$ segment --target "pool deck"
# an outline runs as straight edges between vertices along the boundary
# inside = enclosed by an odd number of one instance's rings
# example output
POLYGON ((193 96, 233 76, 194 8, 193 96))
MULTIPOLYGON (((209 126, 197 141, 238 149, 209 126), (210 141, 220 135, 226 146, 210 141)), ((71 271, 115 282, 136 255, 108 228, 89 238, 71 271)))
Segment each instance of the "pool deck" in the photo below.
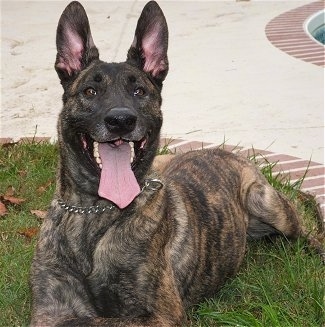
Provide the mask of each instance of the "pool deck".
MULTIPOLYGON (((163 94, 164 123, 162 133, 162 142, 173 140, 170 144, 171 149, 182 151, 225 144, 226 148, 245 154, 254 150, 269 161, 279 163, 273 171, 290 175, 293 181, 303 176, 308 166, 308 171, 302 186, 303 190, 315 195, 323 211, 325 211, 324 132, 324 48, 305 34, 303 24, 306 18, 324 7, 324 1, 245 1, 179 2, 159 1, 169 24, 170 38, 169 53, 170 71, 165 83, 163 94)), ((0 142, 16 141, 25 137, 56 138, 56 120, 61 107, 60 101, 62 91, 53 67, 55 55, 55 32, 58 19, 65 6, 63 2, 8 2, 2 2, 2 85, 0 142)), ((120 2, 108 1, 102 2, 82 1, 88 13, 94 39, 105 61, 123 61, 132 40, 137 19, 144 3, 135 1, 120 2)))

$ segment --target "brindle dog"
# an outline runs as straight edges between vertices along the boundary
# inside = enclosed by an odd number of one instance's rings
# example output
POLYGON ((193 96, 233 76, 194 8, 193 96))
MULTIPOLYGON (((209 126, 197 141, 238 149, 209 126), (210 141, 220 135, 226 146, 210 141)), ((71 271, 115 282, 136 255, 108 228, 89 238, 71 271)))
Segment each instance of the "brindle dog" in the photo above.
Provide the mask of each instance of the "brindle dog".
POLYGON ((101 61, 92 37, 87 16, 82 6, 77 2, 70 3, 61 16, 57 30, 57 54, 55 67, 64 90, 63 107, 58 123, 60 162, 58 170, 56 192, 41 230, 37 248, 32 266, 31 279, 33 298, 32 326, 186 326, 186 309, 205 298, 213 296, 226 280, 236 273, 244 257, 247 237, 259 238, 275 234, 294 239, 304 234, 296 212, 286 198, 271 187, 252 163, 234 154, 216 149, 189 152, 175 157, 157 174, 151 166, 158 147, 162 116, 160 109, 162 84, 168 72, 167 46, 168 32, 164 15, 157 3, 152 1, 145 6, 138 21, 134 39, 124 63, 108 63, 101 61))

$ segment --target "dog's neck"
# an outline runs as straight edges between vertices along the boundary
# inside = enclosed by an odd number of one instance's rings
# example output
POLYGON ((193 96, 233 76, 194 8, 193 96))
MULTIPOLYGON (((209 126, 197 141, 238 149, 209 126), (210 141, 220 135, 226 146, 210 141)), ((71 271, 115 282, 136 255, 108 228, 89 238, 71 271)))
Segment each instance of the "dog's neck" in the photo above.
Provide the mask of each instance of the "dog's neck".
MULTIPOLYGON (((112 203, 108 203, 110 204, 103 206, 99 205, 83 206, 79 206, 68 203, 60 199, 56 201, 58 201, 58 205, 62 207, 66 211, 75 213, 84 214, 98 213, 100 214, 106 211, 108 211, 112 210, 117 207, 112 203)), ((163 186, 163 184, 161 180, 154 178, 150 178, 152 179, 146 179, 140 194, 144 192, 145 191, 155 192, 160 190, 163 186)))

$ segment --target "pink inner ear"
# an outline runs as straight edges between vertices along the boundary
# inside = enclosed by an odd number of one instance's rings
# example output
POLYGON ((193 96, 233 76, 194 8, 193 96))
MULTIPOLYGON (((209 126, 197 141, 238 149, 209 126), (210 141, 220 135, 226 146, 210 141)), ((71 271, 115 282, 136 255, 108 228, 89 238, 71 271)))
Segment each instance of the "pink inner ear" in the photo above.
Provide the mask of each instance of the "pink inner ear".
POLYGON ((166 69, 166 64, 164 60, 164 51, 163 47, 160 43, 160 28, 159 24, 155 24, 149 34, 144 37, 142 41, 142 47, 145 59, 144 71, 151 73, 155 77, 162 71, 166 69))
POLYGON ((81 38, 68 27, 65 32, 65 37, 67 42, 63 48, 57 67, 67 71, 70 76, 74 71, 81 71, 81 60, 84 49, 83 43, 81 38))

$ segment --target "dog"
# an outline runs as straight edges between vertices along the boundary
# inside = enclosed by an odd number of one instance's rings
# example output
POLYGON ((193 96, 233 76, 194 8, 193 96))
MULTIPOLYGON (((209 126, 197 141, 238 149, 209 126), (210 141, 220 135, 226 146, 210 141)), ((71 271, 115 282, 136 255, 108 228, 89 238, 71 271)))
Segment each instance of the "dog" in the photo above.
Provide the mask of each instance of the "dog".
POLYGON ((31 284, 33 297, 31 326, 108 326, 112 327, 161 326, 186 326, 186 309, 206 298, 213 296, 227 280, 236 274, 244 256, 247 239, 278 235, 293 239, 306 235, 294 206, 286 198, 271 187, 253 163, 235 154, 218 149, 194 151, 174 156, 160 169, 153 169, 152 164, 159 144, 162 121, 161 104, 161 89, 168 71, 168 29, 164 14, 156 2, 152 1, 146 4, 137 23, 134 39, 128 52, 126 61, 121 63, 108 63, 101 61, 92 37, 86 12, 80 3, 74 1, 67 6, 58 23, 56 43, 57 49, 55 68, 64 90, 63 105, 58 122, 59 163, 55 195, 41 229, 31 271, 31 284))

